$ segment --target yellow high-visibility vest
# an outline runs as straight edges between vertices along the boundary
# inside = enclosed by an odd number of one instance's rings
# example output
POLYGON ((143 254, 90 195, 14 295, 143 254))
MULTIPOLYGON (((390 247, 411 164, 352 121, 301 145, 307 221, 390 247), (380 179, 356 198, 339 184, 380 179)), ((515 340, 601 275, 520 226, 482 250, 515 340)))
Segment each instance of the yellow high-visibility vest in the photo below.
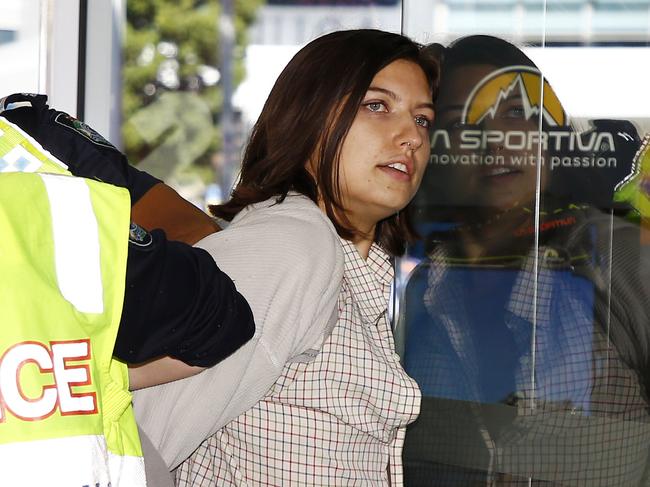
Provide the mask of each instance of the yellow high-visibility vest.
POLYGON ((124 292, 130 213, 129 195, 126 189, 68 175, 65 167, 31 140, 18 129, 0 119, 0 277, 0 485, 83 487, 140 487, 146 485, 141 448, 128 390, 127 365, 113 359, 112 354, 121 315, 124 292), (2 163, 14 164, 14 169, 2 172, 2 163))
POLYGON ((71 174, 68 170, 67 165, 59 160, 47 151, 36 141, 16 125, 0 116, 0 173, 19 172, 40 172, 58 174, 71 174))

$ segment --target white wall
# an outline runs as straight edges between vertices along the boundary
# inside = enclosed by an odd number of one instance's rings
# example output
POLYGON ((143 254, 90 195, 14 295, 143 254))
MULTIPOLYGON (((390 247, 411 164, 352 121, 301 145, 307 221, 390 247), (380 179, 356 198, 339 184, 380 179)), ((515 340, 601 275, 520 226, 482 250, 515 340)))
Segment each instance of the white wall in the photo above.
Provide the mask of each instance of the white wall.
POLYGON ((0 65, 4 67, 0 82, 0 97, 16 92, 38 92, 40 88, 40 80, 41 76, 40 69, 39 49, 41 20, 40 9, 40 0, 0 0, 0 29, 7 30, 12 30, 16 32, 16 41, 0 45, 0 65))

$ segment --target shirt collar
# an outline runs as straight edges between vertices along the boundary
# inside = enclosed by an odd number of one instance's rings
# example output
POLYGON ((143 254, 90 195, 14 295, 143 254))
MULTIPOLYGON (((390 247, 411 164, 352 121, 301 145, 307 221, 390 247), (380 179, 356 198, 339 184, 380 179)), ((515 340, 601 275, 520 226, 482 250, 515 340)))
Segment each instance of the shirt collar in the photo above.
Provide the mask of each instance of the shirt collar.
POLYGON ((359 308, 362 315, 366 320, 374 322, 386 311, 390 294, 390 287, 392 283, 394 272, 390 257, 376 242, 371 245, 367 261, 363 259, 352 242, 342 239, 341 240, 345 258, 344 279, 359 308))

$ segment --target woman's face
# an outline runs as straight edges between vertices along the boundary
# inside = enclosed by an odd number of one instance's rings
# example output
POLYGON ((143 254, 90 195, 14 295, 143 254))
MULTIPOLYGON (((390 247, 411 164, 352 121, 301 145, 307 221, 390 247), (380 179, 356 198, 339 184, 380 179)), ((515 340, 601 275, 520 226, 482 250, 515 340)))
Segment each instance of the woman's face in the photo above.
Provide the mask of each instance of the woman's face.
MULTIPOLYGON (((462 112, 468 97, 482 80, 496 70, 495 66, 477 64, 455 68, 448 73, 444 73, 440 89, 436 127, 449 130, 452 146, 450 153, 460 156, 464 155, 499 158, 505 162, 501 165, 472 165, 456 167, 452 184, 456 186, 455 191, 465 196, 465 204, 475 206, 479 209, 494 209, 502 211, 518 205, 527 204, 534 199, 538 172, 537 166, 531 162, 531 156, 537 156, 537 147, 530 151, 520 151, 506 148, 503 143, 487 143, 483 149, 460 149, 459 133, 467 127, 460 124, 462 112)), ((518 90, 513 90, 501 100, 491 117, 487 117, 476 127, 484 133, 489 131, 506 134, 512 131, 524 133, 539 131, 537 116, 526 119, 524 115, 524 102, 518 90)), ((545 187, 547 176, 546 171, 542 171, 542 187, 545 187)))
POLYGON ((377 73, 373 79, 341 148, 339 171, 343 207, 352 224, 360 231, 371 232, 377 222, 401 210, 413 197, 421 182, 430 153, 429 131, 434 115, 431 92, 425 74, 417 64, 404 60, 396 60, 377 73))

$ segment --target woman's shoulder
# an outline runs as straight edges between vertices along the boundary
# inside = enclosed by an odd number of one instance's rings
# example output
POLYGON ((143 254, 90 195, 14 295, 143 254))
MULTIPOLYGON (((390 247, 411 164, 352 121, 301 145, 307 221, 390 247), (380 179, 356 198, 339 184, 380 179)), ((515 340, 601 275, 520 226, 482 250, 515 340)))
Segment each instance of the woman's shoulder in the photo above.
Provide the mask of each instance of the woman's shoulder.
POLYGON ((342 244, 332 224, 315 204, 306 197, 290 195, 281 202, 271 201, 257 203, 240 212, 228 227, 199 241, 196 246, 208 251, 221 269, 234 281, 239 291, 248 301, 255 317, 257 335, 263 329, 265 338, 270 350, 281 350, 285 339, 290 335, 291 353, 300 353, 321 341, 336 305, 343 276, 344 260, 342 244))
POLYGON ((227 246, 242 249, 251 245, 256 246, 260 256, 280 253, 284 256, 290 256, 301 261, 309 261, 315 258, 329 260, 334 266, 336 261, 342 262, 343 257, 340 241, 333 225, 317 205, 306 196, 295 193, 291 193, 279 203, 275 197, 255 204, 243 209, 224 230, 208 236, 195 245, 209 250, 227 246))
POLYGON ((309 222, 332 225, 329 220, 316 204, 308 197, 298 193, 292 192, 282 199, 276 196, 244 208, 233 220, 231 224, 236 225, 243 221, 258 218, 272 218, 285 219, 303 222, 309 222))
POLYGON ((281 201, 274 198, 250 206, 243 210, 233 221, 230 228, 257 228, 270 238, 284 240, 292 240, 299 244, 308 244, 320 247, 324 245, 340 245, 336 231, 332 223, 315 203, 305 196, 297 193, 291 193, 281 201))

